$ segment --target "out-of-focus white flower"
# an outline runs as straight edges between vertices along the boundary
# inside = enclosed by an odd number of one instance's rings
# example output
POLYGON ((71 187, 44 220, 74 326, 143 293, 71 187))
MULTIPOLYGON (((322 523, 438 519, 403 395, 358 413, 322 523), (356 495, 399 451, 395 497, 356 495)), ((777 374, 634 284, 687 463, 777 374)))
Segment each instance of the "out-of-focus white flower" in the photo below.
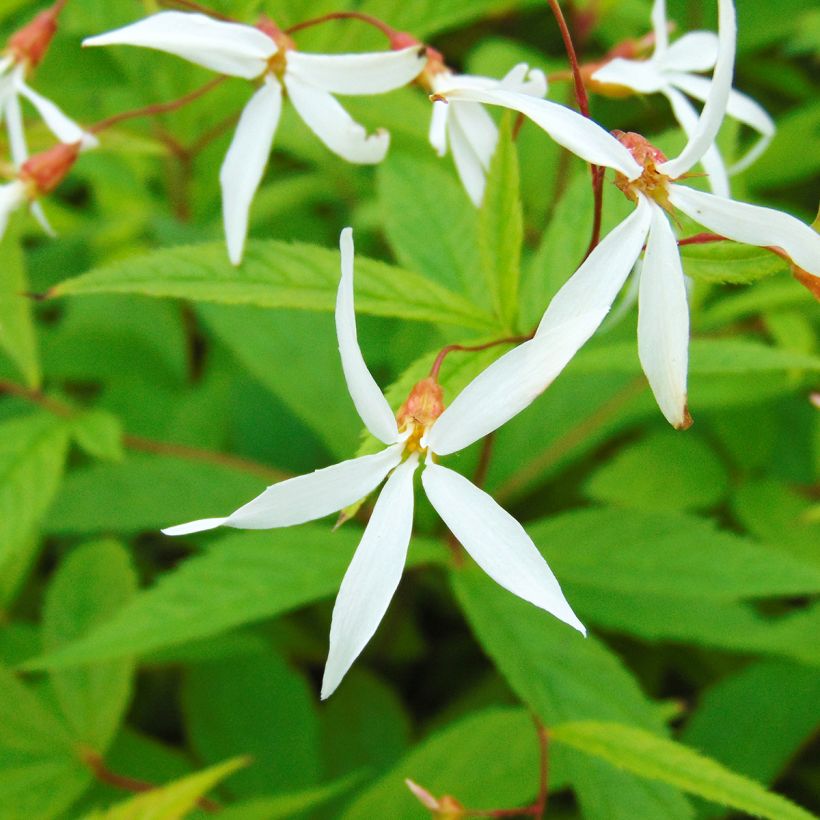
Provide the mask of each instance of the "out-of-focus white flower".
POLYGON ((330 649, 322 687, 322 697, 329 697, 376 630, 400 581, 411 533, 414 506, 413 475, 423 458, 422 484, 431 503, 474 560, 500 585, 584 633, 584 628, 564 598, 557 580, 522 526, 488 495, 460 474, 438 464, 438 458, 460 450, 496 429, 530 404, 553 381, 577 350, 576 340, 587 338, 604 314, 582 314, 569 320, 571 325, 585 325, 583 333, 561 325, 509 351, 477 376, 445 410, 441 388, 432 377, 420 381, 395 416, 368 369, 358 344, 354 308, 352 231, 348 227, 341 234, 342 274, 336 305, 336 326, 343 371, 355 408, 369 432, 387 446, 384 450, 272 485, 257 497, 225 518, 203 519, 163 530, 168 535, 183 535, 222 526, 250 529, 282 527, 317 519, 344 508, 369 494, 387 477, 359 545, 342 582, 332 615, 330 649))
MULTIPOLYGON (((555 140, 589 162, 617 170, 617 185, 636 205, 636 209, 602 241, 555 296, 542 319, 536 336, 564 327, 570 332, 586 332, 581 324, 571 325, 571 318, 597 311, 607 312, 646 244, 639 289, 638 350, 642 366, 664 417, 677 428, 686 428, 691 422, 687 407, 687 383, 689 319, 685 284, 677 241, 667 214, 677 209, 722 237, 757 246, 782 248, 796 266, 813 276, 820 276, 820 234, 794 217, 772 209, 739 202, 677 184, 704 155, 714 141, 724 117, 731 89, 736 40, 736 24, 733 0, 719 0, 719 45, 713 79, 700 117, 680 155, 670 160, 639 135, 619 133, 618 139, 569 109, 519 94, 498 90, 457 89, 441 92, 447 99, 463 99, 503 106, 523 113, 547 131, 555 140)), ((586 339, 576 340, 578 348, 586 339)))
POLYGON ((330 150, 352 163, 369 164, 381 162, 389 146, 389 134, 382 129, 369 136, 364 128, 353 120, 333 95, 375 95, 396 89, 414 79, 425 65, 425 49, 417 46, 387 52, 335 55, 312 54, 296 51, 292 40, 267 20, 257 27, 215 20, 198 13, 164 11, 119 29, 84 40, 85 47, 121 44, 147 47, 170 53, 223 74, 248 79, 261 79, 261 85, 244 108, 220 172, 226 236, 230 260, 239 265, 247 232, 249 208, 263 176, 280 116, 283 88, 304 122, 330 150))
POLYGON ((429 141, 440 157, 445 156, 449 145, 458 174, 470 198, 477 207, 481 204, 487 173, 498 140, 498 128, 480 103, 468 101, 454 101, 450 103, 435 100, 437 94, 442 90, 454 87, 493 89, 504 89, 542 98, 547 94, 547 78, 541 70, 533 69, 522 63, 515 66, 500 80, 479 76, 455 74, 447 68, 435 53, 430 59, 423 76, 434 100, 429 135, 429 141))
MULTIPOLYGON (((707 100, 711 80, 696 73, 713 69, 717 58, 718 38, 713 32, 701 31, 687 33, 670 45, 668 35, 665 0, 655 0, 652 13, 655 47, 652 56, 645 60, 615 58, 606 63, 592 75, 592 79, 600 84, 625 87, 639 93, 661 93, 668 99, 675 117, 688 136, 694 132, 698 122, 698 114, 686 95, 701 101, 707 100)), ((759 132, 761 136, 749 152, 727 171, 717 147, 713 144, 705 151, 700 161, 707 173, 712 192, 718 195, 729 197, 730 191, 728 176, 748 168, 766 149, 775 133, 775 124, 765 110, 751 98, 735 90, 730 90, 725 114, 759 132)))

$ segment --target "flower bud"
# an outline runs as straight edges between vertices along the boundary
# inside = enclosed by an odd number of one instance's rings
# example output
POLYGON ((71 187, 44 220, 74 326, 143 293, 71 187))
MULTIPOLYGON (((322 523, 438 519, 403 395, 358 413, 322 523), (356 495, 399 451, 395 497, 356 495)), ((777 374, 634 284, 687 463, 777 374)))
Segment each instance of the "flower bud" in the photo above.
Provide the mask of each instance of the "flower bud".
POLYGON ((60 143, 50 149, 34 155, 27 160, 20 169, 19 178, 28 186, 33 198, 49 193, 56 188, 72 168, 80 152, 82 142, 77 142, 72 144, 60 143))
POLYGON ((464 807, 460 802, 450 795, 445 795, 437 799, 432 793, 407 777, 404 781, 408 788, 424 807, 428 809, 436 820, 458 820, 467 816, 464 807))
POLYGON ((57 30, 57 16, 59 12, 59 8, 54 7, 38 14, 35 18, 14 34, 8 42, 8 50, 17 62, 24 64, 30 70, 38 65, 42 60, 57 30))

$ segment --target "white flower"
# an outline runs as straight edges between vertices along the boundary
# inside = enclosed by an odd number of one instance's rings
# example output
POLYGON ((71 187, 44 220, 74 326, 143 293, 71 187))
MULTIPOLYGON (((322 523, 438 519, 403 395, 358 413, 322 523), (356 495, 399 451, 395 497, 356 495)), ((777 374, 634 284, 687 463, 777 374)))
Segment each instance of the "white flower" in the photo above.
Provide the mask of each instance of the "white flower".
MULTIPOLYGON (((592 75, 592 79, 600 83, 625 87, 640 93, 661 93, 669 100, 675 117, 689 137, 697 126, 698 115, 686 95, 703 102, 708 97, 711 80, 694 73, 713 69, 717 58, 718 38, 714 33, 703 31, 690 32, 670 45, 668 38, 665 0, 655 0, 652 13, 655 47, 652 56, 648 60, 612 59, 592 75)), ((702 156, 701 162, 708 175, 712 192, 721 196, 730 196, 728 176, 748 168, 767 148, 775 132, 775 124, 763 108, 749 97, 732 89, 729 94, 726 114, 757 131, 762 136, 746 155, 727 171, 717 148, 713 143, 702 156)))
POLYGON ((8 225, 11 214, 25 203, 27 199, 26 190, 26 185, 18 179, 16 179, 8 183, 0 185, 0 238, 1 240, 8 225))
POLYGON ((383 130, 369 136, 361 125, 356 123, 332 95, 364 95, 384 93, 410 82, 425 66, 424 48, 416 46, 397 51, 336 55, 309 54, 296 51, 288 37, 269 24, 265 30, 251 26, 214 20, 202 14, 168 11, 154 15, 120 29, 84 40, 86 46, 125 44, 147 47, 177 55, 194 63, 226 75, 263 81, 244 109, 220 172, 223 200, 223 212, 229 255, 233 264, 240 264, 247 231, 250 204, 263 176, 280 116, 283 87, 304 122, 330 150, 352 163, 370 164, 382 161, 389 146, 389 135, 383 130))
MULTIPOLYGON (((65 114, 56 104, 34 91, 25 81, 27 65, 10 53, 0 60, 0 117, 5 119, 13 165, 19 170, 30 157, 25 134, 20 99, 22 97, 32 104, 47 126, 60 142, 67 144, 80 143, 83 149, 95 147, 98 143, 96 137, 85 131, 65 114)), ((33 201, 30 209, 45 231, 51 235, 55 234, 45 216, 40 203, 33 201)))
MULTIPOLYGON (((553 104, 510 92, 457 89, 444 92, 444 96, 501 105, 526 114, 562 145, 591 163, 616 169, 618 186, 636 203, 636 210, 604 239, 553 299, 541 321, 538 335, 566 326, 569 332, 583 331, 582 325, 571 325, 572 317, 608 310, 647 243, 639 287, 638 345, 641 364, 665 418, 677 428, 686 428, 691 422, 686 403, 689 321, 684 278, 676 238, 665 211, 678 209, 720 236, 751 245, 780 247, 798 267, 815 276, 820 276, 820 234, 790 215, 692 189, 675 183, 697 163, 713 143, 724 116, 731 90, 736 38, 735 12, 732 0, 719 0, 719 49, 712 83, 701 115, 682 153, 669 161, 638 134, 621 134, 620 141, 577 113, 553 104)), ((576 340, 578 348, 586 339, 576 340)))
MULTIPOLYGON (((479 103, 467 101, 455 101, 449 104, 441 101, 434 101, 428 140, 441 158, 445 155, 449 144, 459 176, 470 198, 476 206, 480 205, 483 195, 487 172, 498 140, 498 130, 492 119, 479 103)), ((500 88, 542 98, 547 92, 547 79, 541 70, 531 69, 524 63, 515 66, 500 80, 480 76, 458 75, 445 68, 430 74, 429 87, 433 97, 442 90, 456 86, 473 88, 494 89, 500 88)))
POLYGON ((476 377, 444 411, 440 386, 429 377, 418 384, 396 416, 364 363, 357 339, 353 290, 353 245, 351 228, 341 234, 342 274, 336 305, 336 326, 343 371, 354 404, 368 431, 387 446, 384 450, 272 485, 262 494, 227 517, 200 520, 163 530, 168 535, 182 535, 222 526, 256 529, 290 526, 323 517, 362 499, 388 477, 340 588, 331 622, 329 654, 322 689, 323 699, 332 693, 376 630, 399 583, 409 543, 413 516, 413 475, 423 458, 422 484, 431 503, 474 560, 500 585, 584 633, 584 629, 565 599, 557 581, 522 526, 483 491, 461 475, 437 463, 438 457, 460 450, 496 429, 530 404, 551 383, 578 349, 575 339, 583 339, 603 319, 603 314, 582 314, 569 322, 586 325, 582 333, 561 326, 513 349, 476 377))

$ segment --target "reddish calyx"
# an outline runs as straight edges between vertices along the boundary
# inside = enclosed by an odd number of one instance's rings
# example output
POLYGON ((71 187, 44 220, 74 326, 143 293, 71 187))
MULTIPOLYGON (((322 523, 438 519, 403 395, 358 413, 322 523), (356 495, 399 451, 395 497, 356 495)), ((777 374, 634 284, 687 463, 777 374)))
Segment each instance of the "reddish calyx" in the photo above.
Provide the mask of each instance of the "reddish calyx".
POLYGON ((426 431, 444 411, 444 401, 442 388, 433 377, 427 377, 416 384, 411 391, 407 399, 399 409, 396 415, 399 431, 411 430, 411 434, 406 443, 406 451, 411 452, 421 450, 420 440, 426 431))
POLYGON ((43 59, 57 30, 57 19, 60 9, 59 4, 39 14, 35 18, 14 34, 8 41, 8 50, 13 56, 16 62, 23 64, 30 70, 37 66, 43 59))
POLYGON ((277 46, 277 51, 270 59, 268 63, 271 72, 278 76, 282 76, 284 72, 286 63, 286 51, 295 49, 295 40, 278 27, 276 23, 268 16, 262 15, 257 22, 256 28, 272 39, 277 46))
POLYGON ((25 183, 29 196, 33 198, 50 193, 58 186, 72 168, 79 155, 81 144, 77 142, 72 144, 61 143, 43 152, 34 155, 27 160, 20 169, 19 177, 21 181, 25 183))
POLYGON ((668 198, 670 178, 658 170, 657 166, 669 160, 665 155, 640 134, 615 130, 613 134, 630 152, 635 159, 644 169, 640 177, 632 181, 619 173, 616 177, 615 185, 632 201, 637 202, 639 192, 652 199, 669 213, 673 210, 668 198))

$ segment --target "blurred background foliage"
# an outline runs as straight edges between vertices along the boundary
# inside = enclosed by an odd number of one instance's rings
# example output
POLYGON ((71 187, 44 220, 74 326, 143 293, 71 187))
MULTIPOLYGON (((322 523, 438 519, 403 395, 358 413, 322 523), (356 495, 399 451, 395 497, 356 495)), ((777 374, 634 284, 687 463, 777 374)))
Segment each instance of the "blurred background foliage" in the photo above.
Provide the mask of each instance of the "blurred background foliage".
MULTIPOLYGON (((539 787, 539 748, 531 714, 554 732, 549 754, 550 818, 707 818, 735 809, 777 818, 810 816, 726 770, 770 786, 811 810, 820 808, 817 730, 820 720, 820 507, 817 408, 809 401, 820 369, 816 304, 778 259, 742 246, 686 249, 685 268, 693 278, 690 404, 696 425, 684 434, 667 428, 636 361, 634 307, 625 304, 539 401, 497 433, 485 487, 530 530, 592 636, 587 640, 468 569, 453 567, 439 521, 421 500, 407 573, 377 635, 329 703, 317 702, 333 596, 362 529, 355 520, 334 533, 328 520, 294 529, 164 538, 159 527, 234 509, 274 480, 350 457, 360 446, 361 431, 339 368, 331 311, 340 228, 354 225, 358 252, 393 267, 359 261, 359 334, 368 363, 396 407, 444 344, 504 336, 490 309, 479 238, 491 215, 474 211, 448 158, 437 160, 426 140, 431 105, 418 87, 344 103, 361 122, 391 130, 391 153, 379 168, 353 167, 328 152, 286 107, 264 185, 253 207, 247 271, 277 285, 259 304, 226 304, 239 276, 224 259, 217 173, 249 84, 232 79, 184 110, 112 128, 45 205, 60 238, 44 238, 27 215, 16 218, 2 244, 0 378, 21 388, 0 403, 0 818, 183 817, 207 791, 226 817, 417 818, 428 813, 402 784, 405 777, 474 808, 509 808, 531 804, 539 787), (94 268, 97 276, 33 307, 17 294, 43 291, 94 268), (171 785, 128 799, 138 782, 171 785), (727 767, 714 770, 671 738, 727 767), (167 284, 176 277, 196 280, 189 292, 167 284)), ((820 11, 806 0, 739 0, 737 87, 759 100, 778 121, 778 135, 762 159, 733 184, 735 197, 779 207, 810 223, 816 214, 820 152, 820 11)), ((160 8, 148 0, 70 0, 34 86, 83 123, 183 94, 209 79, 207 72, 165 55, 131 48, 80 50, 80 40, 160 8)), ((584 255, 592 220, 588 173, 529 123, 516 139, 522 216, 518 327, 529 328, 584 255)), ((364 0, 354 5, 428 41, 458 69, 500 77, 521 60, 551 72, 566 68, 559 36, 546 4, 532 0, 364 0)), ((571 8, 583 60, 648 31, 649 0, 585 0, 571 8)), ((605 127, 641 131, 671 151, 682 142, 661 99, 595 99, 592 113, 605 127)), ((225 0, 214 7, 248 22, 264 11, 283 27, 345 6, 343 0, 225 0)), ((323 52, 383 48, 379 34, 355 22, 331 23, 298 34, 299 47, 323 52)), ((448 398, 502 351, 451 355, 442 373, 448 398)), ((714 26, 713 3, 668 0, 679 31, 714 26)), ((2 32, 9 35, 41 8, 28 0, 1 0, 2 32)), ((605 225, 614 225, 628 203, 607 183, 605 225)), ((517 201, 517 179, 496 168, 489 182, 517 201)), ((720 142, 730 156, 752 136, 726 126, 720 142)), ((479 457, 475 446, 448 463, 470 475, 479 457)), ((549 98, 571 103, 569 85, 555 81, 549 98)), ((32 146, 47 148, 50 136, 34 125, 32 146)))

